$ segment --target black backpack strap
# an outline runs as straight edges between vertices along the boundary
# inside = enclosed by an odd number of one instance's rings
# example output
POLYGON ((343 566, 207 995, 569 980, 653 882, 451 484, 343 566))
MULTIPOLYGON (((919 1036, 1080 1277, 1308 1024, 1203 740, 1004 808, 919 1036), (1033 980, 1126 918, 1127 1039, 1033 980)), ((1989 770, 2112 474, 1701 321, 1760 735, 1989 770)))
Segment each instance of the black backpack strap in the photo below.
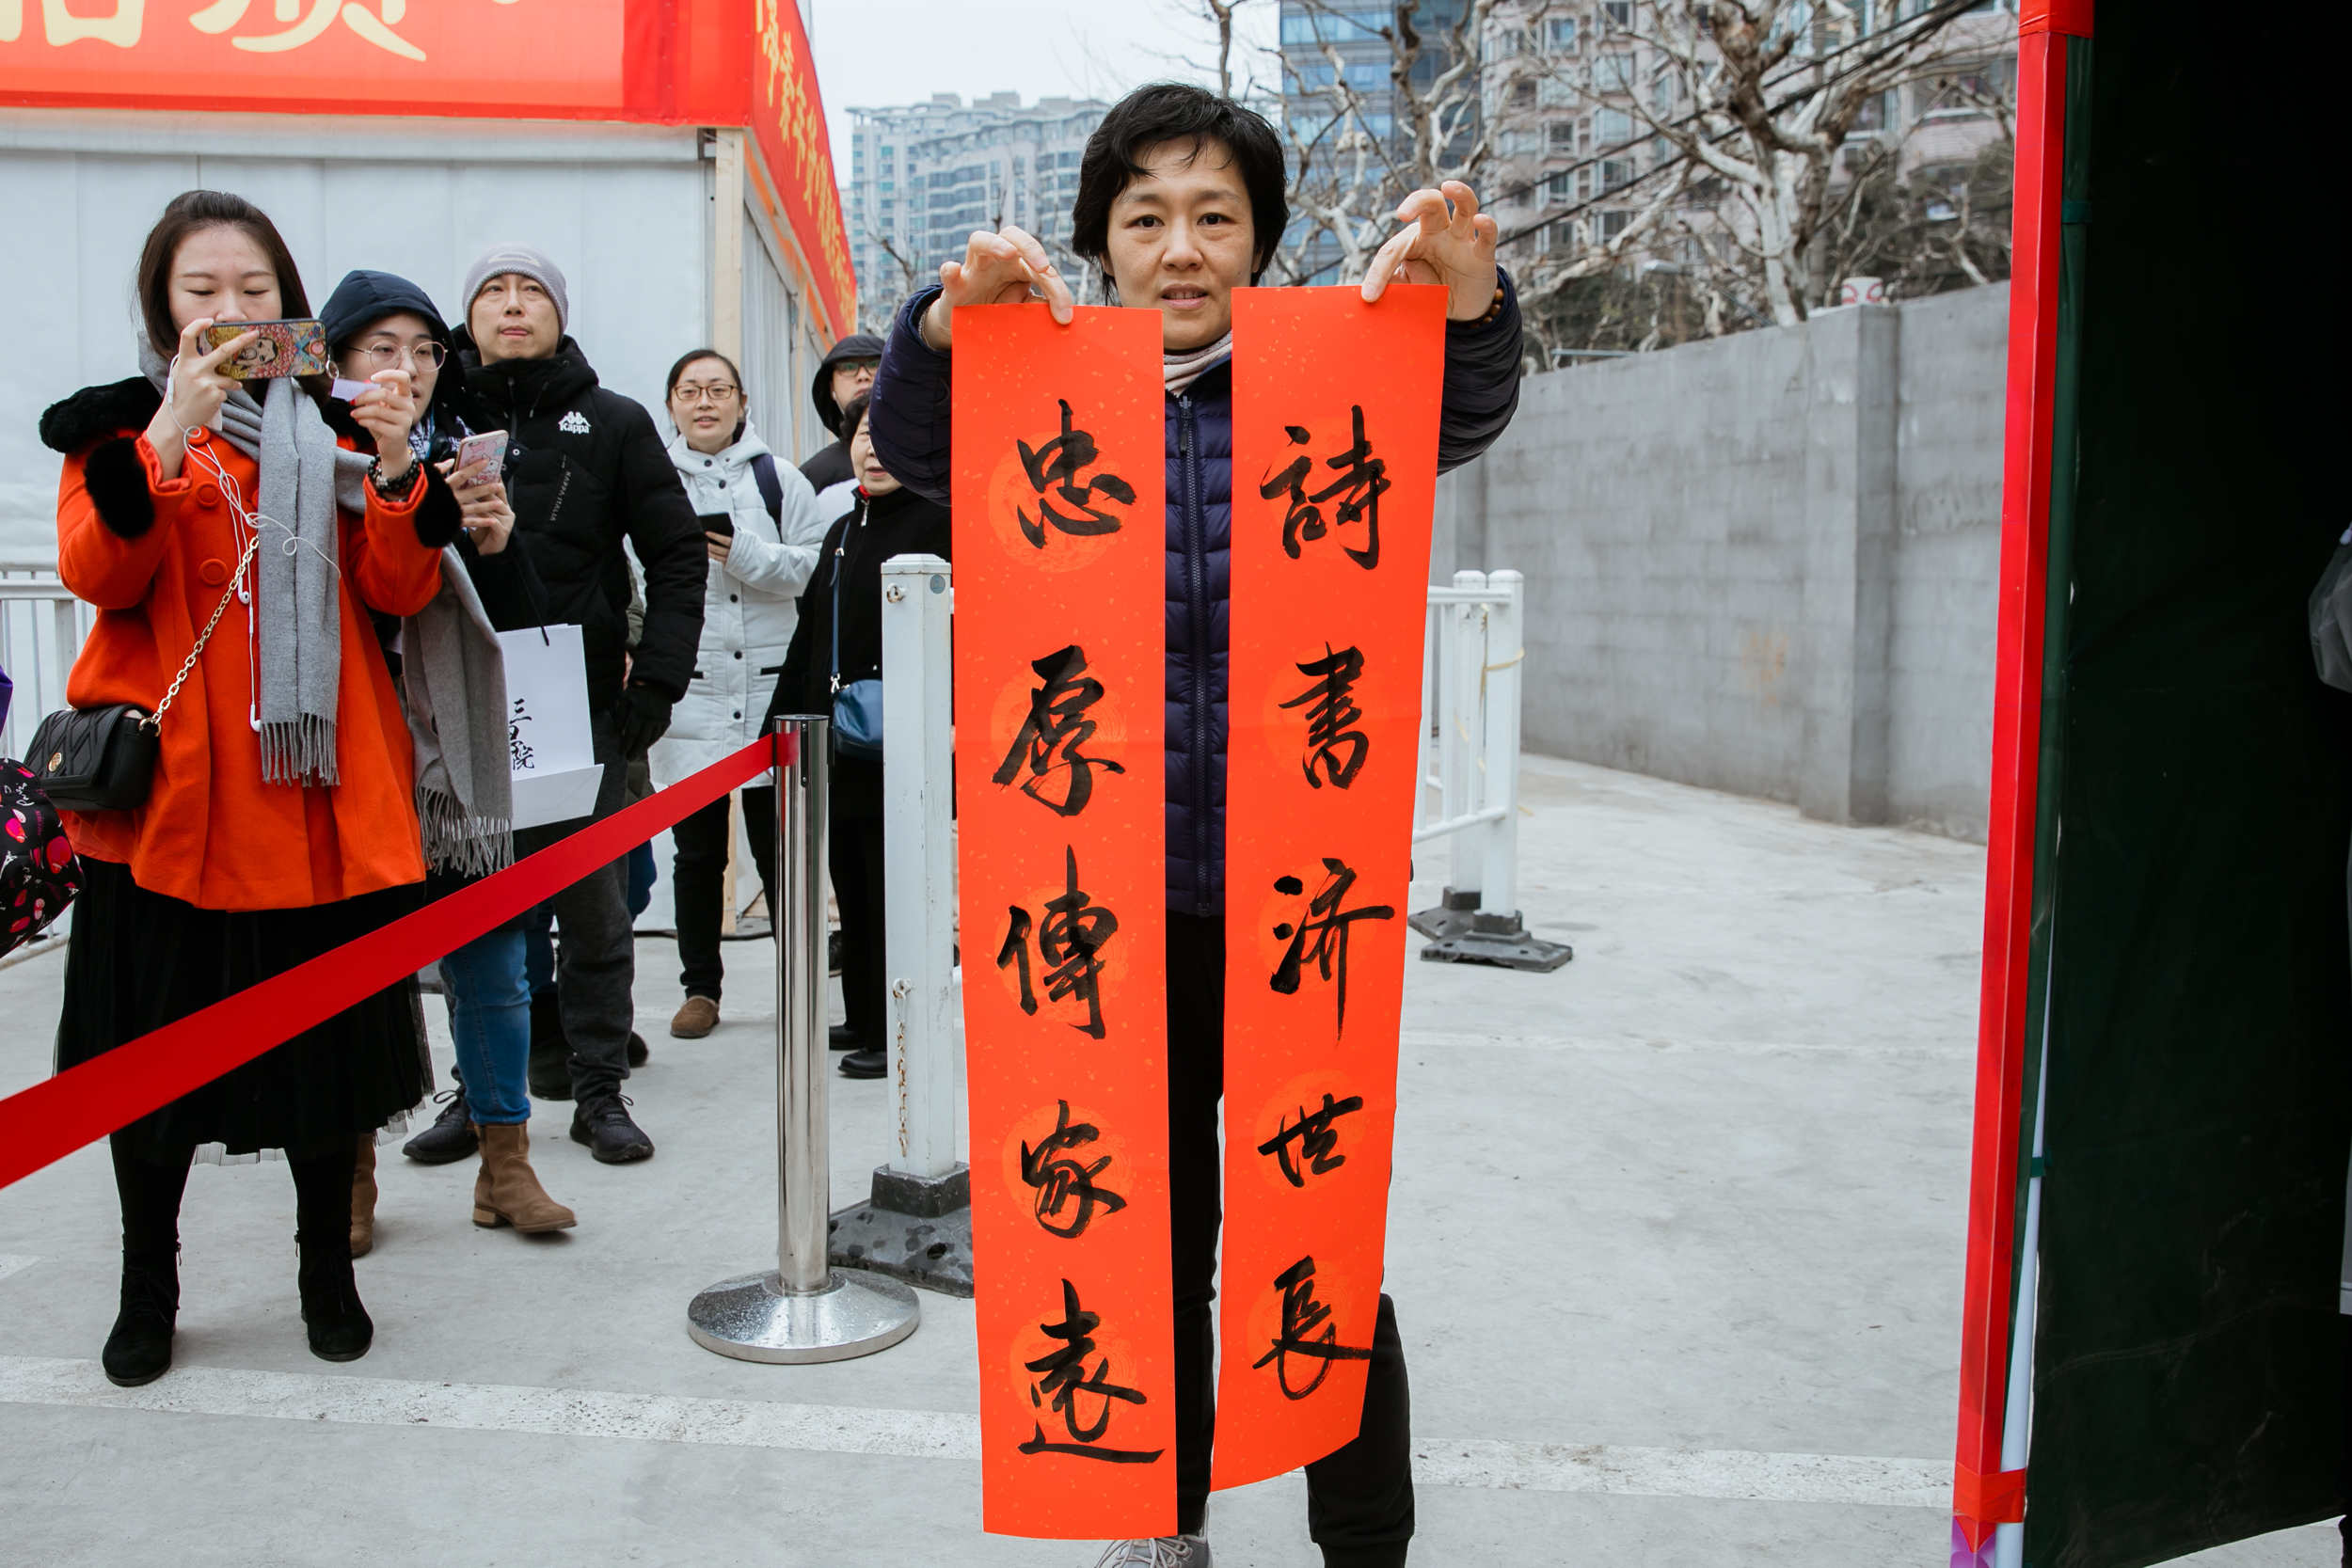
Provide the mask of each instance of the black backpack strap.
POLYGON ((752 467, 756 484, 771 518, 780 526, 783 501, 783 492, 773 454, 762 452, 752 460, 752 467))

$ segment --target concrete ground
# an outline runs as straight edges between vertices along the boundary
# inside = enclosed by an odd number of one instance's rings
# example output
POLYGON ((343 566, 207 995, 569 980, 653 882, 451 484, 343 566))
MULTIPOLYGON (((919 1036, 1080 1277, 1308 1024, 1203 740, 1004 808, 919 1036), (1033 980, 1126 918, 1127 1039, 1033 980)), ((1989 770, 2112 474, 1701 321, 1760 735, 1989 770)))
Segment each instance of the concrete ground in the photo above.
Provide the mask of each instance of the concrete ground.
MULTIPOLYGON (((1982 857, 1978 847, 1910 832, 1831 828, 1780 806, 1533 756, 1525 766, 1521 901, 1538 933, 1575 943, 1576 960, 1550 975, 1409 964, 1389 1269, 1412 1366, 1420 1528, 1412 1560, 1428 1568, 1760 1564, 1863 1568, 1946 1562, 1982 857)), ((698 1287, 772 1259, 771 972, 761 943, 731 944, 725 1023, 699 1043, 666 1037, 678 994, 668 943, 640 942, 640 1022, 654 1056, 629 1086, 660 1154, 641 1167, 601 1168, 564 1137, 565 1106, 541 1106, 534 1151, 550 1190, 581 1212, 578 1230, 535 1242, 469 1224, 470 1166, 416 1167, 387 1148, 378 1248, 358 1269, 379 1335, 364 1361, 334 1368, 307 1354, 294 1302, 291 1187, 283 1164, 198 1169, 190 1180, 176 1370, 143 1391, 110 1389, 94 1366, 114 1306, 117 1217, 104 1150, 89 1148, 0 1194, 0 1559, 31 1564, 647 1563, 903 1561, 1086 1566, 1098 1548, 980 1533, 971 1304, 927 1294, 920 1331, 881 1356, 821 1368, 748 1366, 695 1348, 682 1312, 698 1287)), ((1295 1475, 1218 1497, 1210 1523, 1220 1568, 1309 1566, 1302 1481, 1295 1475)), ((62 964, 49 956, 0 971, 0 1093, 44 1073, 62 964)), ((885 1085, 834 1083, 835 1201, 850 1202, 884 1152, 885 1085)), ((2334 1531, 2312 1528, 2195 1559, 2242 1568, 2334 1563, 2334 1531)))

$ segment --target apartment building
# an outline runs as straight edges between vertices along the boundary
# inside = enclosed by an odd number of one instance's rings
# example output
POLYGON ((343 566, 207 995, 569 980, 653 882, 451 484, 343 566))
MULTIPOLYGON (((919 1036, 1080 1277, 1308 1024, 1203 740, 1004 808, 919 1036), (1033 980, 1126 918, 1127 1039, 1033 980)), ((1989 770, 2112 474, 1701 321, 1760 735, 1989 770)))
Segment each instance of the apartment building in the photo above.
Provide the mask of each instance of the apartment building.
POLYGON ((898 107, 851 108, 852 132, 842 201, 865 325, 875 331, 911 290, 936 277, 940 262, 961 258, 971 231, 1016 224, 1053 245, 1066 244, 1083 146, 1108 105, 1096 101, 1047 96, 1025 107, 1016 92, 997 92, 966 104, 959 94, 938 93, 926 103, 898 107))
MULTIPOLYGON (((1521 236, 1508 249, 1519 260, 1615 239, 1658 189, 1644 177, 1676 159, 1674 149, 1649 127, 1691 111, 1690 87, 1671 56, 1642 40, 1660 26, 1644 0, 1501 0, 1490 20, 1482 71, 1495 157, 1483 184, 1505 234, 1521 236)), ((1987 103, 2013 97, 2016 25, 2015 0, 1984 0, 1946 28, 1944 55, 1932 71, 1878 95, 1865 105, 1834 172, 1840 182, 1884 152, 1910 178, 1963 171, 2001 130, 1987 103)), ((1804 84, 1814 64, 1833 71, 1927 8, 1927 0, 1854 0, 1857 33, 1839 33, 1827 18, 1795 13, 1802 35, 1781 72, 1793 89, 1804 84)), ((1700 181, 1680 215, 1704 224, 1723 193, 1717 183, 1700 181)))
MULTIPOLYGON (((1505 260, 1525 266, 1552 252, 1616 239, 1658 187, 1645 178, 1677 157, 1649 123, 1690 112, 1690 85, 1668 54, 1643 41, 1689 12, 1670 0, 1663 17, 1648 0, 1500 0, 1483 25, 1476 100, 1459 124, 1457 158, 1481 131, 1489 137, 1489 154, 1473 182, 1507 237, 1505 260)), ((1986 101, 2010 98, 2015 61, 2016 0, 1983 0, 1947 29, 1949 50, 1933 75, 1901 85, 1867 104, 1836 168, 1841 181, 1884 148, 1906 174, 1965 168, 2000 130, 1986 101)), ((1286 65, 1281 108, 1293 141, 1328 147, 1345 125, 1334 125, 1333 85, 1342 82, 1357 95, 1356 122, 1401 165, 1411 137, 1391 79, 1393 8, 1362 0, 1282 0, 1279 39, 1286 65)), ((1793 8, 1790 21, 1803 32, 1784 71, 1791 81, 1919 15, 1931 0, 1852 0, 1858 33, 1843 32, 1828 13, 1793 8)), ((1453 62, 1446 50, 1465 0, 1424 0, 1413 18, 1424 46, 1412 75, 1425 91, 1453 62)), ((1699 224, 1715 222, 1721 186, 1703 181, 1690 193, 1684 216, 1699 224)), ((1320 281, 1340 261, 1327 237, 1305 254, 1320 281)))

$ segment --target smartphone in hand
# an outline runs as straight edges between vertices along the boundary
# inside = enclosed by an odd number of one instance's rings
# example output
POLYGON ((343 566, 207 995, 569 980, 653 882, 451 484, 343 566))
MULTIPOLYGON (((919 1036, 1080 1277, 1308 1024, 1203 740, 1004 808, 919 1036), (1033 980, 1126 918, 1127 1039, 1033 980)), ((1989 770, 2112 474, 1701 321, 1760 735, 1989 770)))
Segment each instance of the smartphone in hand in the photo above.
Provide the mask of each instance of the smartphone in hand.
POLYGON ((467 436, 459 442, 453 475, 486 459, 486 466, 477 477, 477 482, 497 480, 502 477, 502 469, 509 435, 503 429, 467 436))
POLYGON ((704 532, 717 534, 732 539, 736 531, 730 515, 726 514, 700 515, 697 519, 704 532))
POLYGON ((292 319, 272 321, 217 322, 205 329, 200 340, 207 353, 246 333, 259 333, 257 339, 219 366, 220 373, 234 380, 257 380, 327 373, 332 368, 322 323, 314 319, 292 319))

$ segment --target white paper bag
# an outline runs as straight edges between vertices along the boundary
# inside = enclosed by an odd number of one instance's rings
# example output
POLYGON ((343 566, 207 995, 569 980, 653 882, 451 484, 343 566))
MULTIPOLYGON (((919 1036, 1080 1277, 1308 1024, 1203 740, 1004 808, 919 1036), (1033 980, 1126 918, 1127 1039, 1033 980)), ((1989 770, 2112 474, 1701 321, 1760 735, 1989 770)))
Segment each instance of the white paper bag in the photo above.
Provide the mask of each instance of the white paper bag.
POLYGON ((587 699, 582 628, 564 624, 500 633, 507 694, 515 829, 518 830, 585 817, 593 812, 603 768, 595 761, 587 699))

